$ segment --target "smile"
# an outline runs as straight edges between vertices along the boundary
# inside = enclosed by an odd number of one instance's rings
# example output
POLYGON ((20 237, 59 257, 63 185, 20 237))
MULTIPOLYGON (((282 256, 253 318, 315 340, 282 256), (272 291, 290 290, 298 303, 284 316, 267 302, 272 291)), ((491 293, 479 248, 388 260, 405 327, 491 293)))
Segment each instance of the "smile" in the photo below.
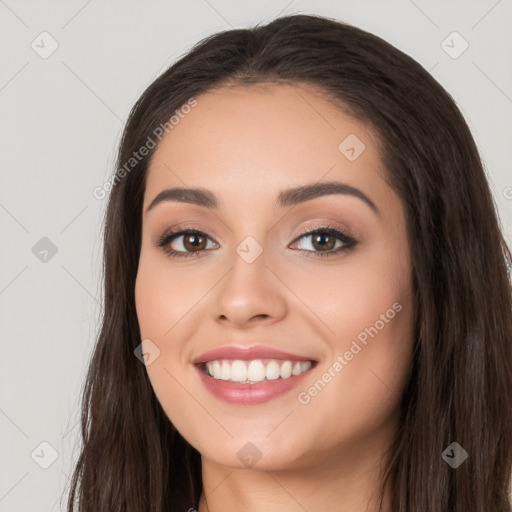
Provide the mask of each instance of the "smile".
POLYGON ((215 379, 230 382, 237 383, 254 384, 266 381, 273 381, 279 379, 288 379, 301 374, 310 369, 312 365, 312 361, 298 361, 271 359, 237 360, 225 360, 217 360, 204 363, 204 370, 207 374, 215 379))
POLYGON ((226 345, 208 351, 194 358, 191 362, 197 373, 203 386, 215 397, 227 403, 239 405, 254 405, 269 401, 288 392, 295 387, 314 370, 318 362, 309 355, 286 352, 271 346, 259 345, 246 346, 240 345, 226 345))

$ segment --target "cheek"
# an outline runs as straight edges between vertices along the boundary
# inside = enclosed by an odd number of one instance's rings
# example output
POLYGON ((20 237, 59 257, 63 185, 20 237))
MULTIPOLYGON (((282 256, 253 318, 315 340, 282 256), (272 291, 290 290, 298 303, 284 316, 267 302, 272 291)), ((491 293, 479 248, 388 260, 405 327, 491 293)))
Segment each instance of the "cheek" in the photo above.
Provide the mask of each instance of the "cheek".
POLYGON ((171 286, 161 263, 142 256, 140 262, 135 287, 135 304, 142 342, 145 351, 147 343, 148 350, 152 351, 158 355, 146 369, 156 394, 160 398, 165 396, 160 392, 173 386, 169 375, 175 374, 177 366, 182 364, 184 339, 186 337, 180 330, 182 326, 179 319, 186 315, 185 308, 188 302, 186 288, 184 293, 180 291, 175 279, 171 286))
POLYGON ((188 341, 194 333, 194 329, 204 320, 204 313, 199 306, 198 301, 208 290, 208 276, 203 277, 194 272, 194 280, 190 280, 190 272, 173 270, 166 258, 147 249, 141 255, 135 286, 135 302, 138 321, 142 340, 150 340, 158 347, 159 354, 152 364, 147 366, 147 371, 157 393, 162 384, 168 390, 170 383, 170 374, 177 375, 186 373, 185 369, 190 363, 190 349, 188 341))
MULTIPOLYGON (((135 288, 135 299, 137 315, 143 344, 150 342, 147 346, 158 355, 145 367, 154 392, 165 413, 178 430, 187 432, 191 429, 190 418, 179 412, 190 409, 191 396, 186 390, 191 389, 192 383, 186 380, 191 377, 183 368, 188 363, 184 358, 183 348, 187 338, 180 321, 185 315, 194 315, 191 307, 198 299, 192 301, 194 294, 187 286, 180 287, 180 277, 173 275, 171 285, 168 271, 165 271, 165 260, 157 257, 141 254, 135 288)), ((205 419, 200 417, 195 420, 199 425, 205 419)))
POLYGON ((370 249, 351 255, 341 262, 339 267, 332 266, 321 268, 315 274, 311 273, 307 279, 297 279, 291 274, 286 278, 294 284, 294 289, 300 297, 307 298, 306 302, 313 314, 322 322, 316 322, 322 329, 333 348, 338 352, 348 350, 352 340, 358 337, 364 344, 365 338, 371 339, 368 330, 381 340, 381 346, 386 344, 384 339, 393 338, 397 332, 401 330, 402 319, 410 314, 404 309, 412 299, 410 267, 406 259, 400 258, 397 252, 384 252, 384 247, 370 249))
POLYGON ((135 299, 137 315, 141 332, 142 338, 158 338, 162 337, 163 333, 170 328, 168 313, 173 309, 173 297, 176 298, 176 291, 166 285, 163 274, 159 271, 158 265, 151 265, 142 258, 139 267, 135 287, 135 299))
MULTIPOLYGON (((394 266, 384 258, 351 266, 350 271, 330 278, 330 298, 326 299, 325 290, 318 288, 316 302, 314 295, 311 299, 316 306, 318 315, 330 329, 330 360, 326 361, 324 372, 304 386, 299 401, 308 415, 330 415, 329 420, 322 425, 322 433, 336 437, 361 436, 379 428, 393 416, 410 372, 412 362, 413 340, 413 307, 409 269, 395 262, 394 266)), ((321 432, 316 432, 316 425, 310 435, 322 436, 321 432)))
POLYGON ((166 257, 147 249, 141 254, 135 287, 135 299, 137 315, 142 338, 154 338, 160 340, 170 340, 182 318, 188 323, 196 315, 194 306, 197 302, 199 297, 205 293, 205 280, 195 273, 192 281, 190 277, 190 272, 176 270, 172 270, 172 263, 168 261, 166 257))

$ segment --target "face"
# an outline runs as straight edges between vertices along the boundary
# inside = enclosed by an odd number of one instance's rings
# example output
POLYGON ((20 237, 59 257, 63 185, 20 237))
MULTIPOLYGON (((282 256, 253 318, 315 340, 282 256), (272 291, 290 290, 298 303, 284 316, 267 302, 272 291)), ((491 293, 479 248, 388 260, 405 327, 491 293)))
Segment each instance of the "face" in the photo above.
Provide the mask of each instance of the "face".
POLYGON ((355 463, 367 454, 377 453, 397 426, 398 404, 411 367, 413 324, 411 265, 402 203, 385 181, 385 172, 377 152, 377 138, 371 129, 338 110, 308 87, 269 85, 216 90, 197 97, 197 103, 158 144, 149 167, 143 207, 143 233, 136 287, 136 308, 145 352, 150 353, 146 368, 156 396, 173 424, 207 461, 233 467, 256 467, 267 470, 304 467, 343 460, 355 463), (198 188, 209 193, 203 205, 192 193, 160 194, 175 187, 198 188), (303 194, 289 190, 309 186, 318 187, 303 194))

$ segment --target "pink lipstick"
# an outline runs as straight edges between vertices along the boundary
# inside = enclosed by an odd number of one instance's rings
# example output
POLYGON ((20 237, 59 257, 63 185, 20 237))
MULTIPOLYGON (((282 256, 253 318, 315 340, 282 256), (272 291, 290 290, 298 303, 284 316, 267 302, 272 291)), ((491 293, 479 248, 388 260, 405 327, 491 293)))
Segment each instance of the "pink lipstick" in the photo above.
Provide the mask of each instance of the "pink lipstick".
POLYGON ((262 403, 277 397, 289 391, 299 384, 316 364, 315 360, 310 357, 281 351, 270 347, 258 345, 249 347, 237 346, 225 346, 208 351, 193 359, 193 363, 203 384, 214 396, 228 403, 244 404, 249 405, 262 403))

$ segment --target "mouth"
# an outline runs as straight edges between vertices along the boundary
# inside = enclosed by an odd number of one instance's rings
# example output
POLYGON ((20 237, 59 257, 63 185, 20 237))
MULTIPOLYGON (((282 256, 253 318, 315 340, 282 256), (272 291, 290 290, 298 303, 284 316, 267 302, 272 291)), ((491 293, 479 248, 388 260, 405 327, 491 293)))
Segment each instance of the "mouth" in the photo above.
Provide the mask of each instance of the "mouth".
POLYGON ((228 346, 212 350, 196 358, 192 362, 198 373, 202 383, 211 394, 225 402, 233 404, 254 405, 269 401, 288 392, 294 388, 308 376, 318 364, 316 360, 303 356, 287 353, 268 347, 246 347, 228 346))
POLYGON ((316 362, 311 360, 297 361, 273 359, 233 360, 224 359, 200 363, 199 366, 202 372, 216 380, 220 380, 232 383, 236 383, 249 384, 253 385, 258 383, 272 381, 279 379, 285 380, 303 374, 313 367, 316 362))

